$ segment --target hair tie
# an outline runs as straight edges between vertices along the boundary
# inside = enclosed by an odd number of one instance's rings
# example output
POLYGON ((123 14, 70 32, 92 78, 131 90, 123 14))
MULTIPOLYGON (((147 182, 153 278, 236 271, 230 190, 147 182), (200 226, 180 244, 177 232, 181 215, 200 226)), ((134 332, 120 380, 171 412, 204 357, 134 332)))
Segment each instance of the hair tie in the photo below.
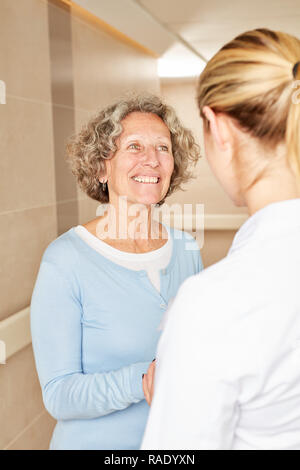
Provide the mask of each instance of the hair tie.
POLYGON ((300 64, 300 61, 299 61, 294 65, 293 70, 293 77, 296 79, 298 71, 298 68, 300 64))

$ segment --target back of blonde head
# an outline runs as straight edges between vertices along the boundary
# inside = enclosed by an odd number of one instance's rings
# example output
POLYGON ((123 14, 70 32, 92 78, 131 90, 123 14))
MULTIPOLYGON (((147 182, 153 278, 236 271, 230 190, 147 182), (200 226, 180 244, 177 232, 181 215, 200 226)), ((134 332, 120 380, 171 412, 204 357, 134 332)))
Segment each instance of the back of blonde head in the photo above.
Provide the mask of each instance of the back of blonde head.
POLYGON ((224 46, 208 63, 199 80, 197 98, 200 114, 204 118, 202 111, 204 106, 208 106, 216 112, 225 113, 236 120, 241 128, 270 148, 274 148, 279 144, 285 142, 288 161, 300 181, 300 99, 294 100, 295 90, 295 79, 300 80, 300 64, 294 77, 293 72, 294 65, 300 60, 300 40, 290 35, 265 29, 257 29, 242 34, 224 46))

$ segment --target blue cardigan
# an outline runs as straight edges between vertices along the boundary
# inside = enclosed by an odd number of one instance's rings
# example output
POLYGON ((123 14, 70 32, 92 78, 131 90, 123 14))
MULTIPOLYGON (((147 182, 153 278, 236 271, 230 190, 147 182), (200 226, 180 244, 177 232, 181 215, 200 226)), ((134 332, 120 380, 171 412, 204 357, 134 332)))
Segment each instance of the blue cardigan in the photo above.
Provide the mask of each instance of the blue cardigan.
POLYGON ((149 280, 146 271, 134 271, 118 265, 102 256, 82 240, 72 228, 51 243, 44 252, 31 300, 31 325, 33 349, 45 406, 49 413, 58 421, 51 440, 50 449, 139 449, 148 416, 149 407, 144 398, 142 387, 142 377, 155 355, 160 332, 158 327, 170 299, 174 297, 183 281, 203 268, 198 247, 191 235, 172 229, 173 251, 169 266, 160 272, 161 292, 157 291, 149 280))

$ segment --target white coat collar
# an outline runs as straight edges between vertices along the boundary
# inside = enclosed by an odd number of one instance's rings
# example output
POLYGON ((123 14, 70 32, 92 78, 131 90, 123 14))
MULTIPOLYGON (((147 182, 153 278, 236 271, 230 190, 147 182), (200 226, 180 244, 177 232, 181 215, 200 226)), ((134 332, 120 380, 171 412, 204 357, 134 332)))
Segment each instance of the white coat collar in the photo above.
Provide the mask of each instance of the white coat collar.
POLYGON ((300 227, 300 198, 294 199, 281 201, 269 204, 256 212, 243 224, 236 234, 228 254, 230 254, 243 246, 253 240, 260 241, 267 238, 272 238, 278 236, 278 233, 282 233, 296 227, 300 227))

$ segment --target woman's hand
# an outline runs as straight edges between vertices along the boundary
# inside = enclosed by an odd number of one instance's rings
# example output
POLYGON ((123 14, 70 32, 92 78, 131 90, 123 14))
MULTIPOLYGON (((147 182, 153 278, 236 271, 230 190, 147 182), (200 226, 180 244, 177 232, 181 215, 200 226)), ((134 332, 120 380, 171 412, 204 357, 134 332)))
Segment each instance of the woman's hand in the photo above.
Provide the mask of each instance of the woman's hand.
POLYGON ((154 390, 154 386, 155 368, 156 360, 153 360, 149 367, 147 372, 143 377, 142 382, 145 398, 149 406, 150 406, 152 401, 154 390))

